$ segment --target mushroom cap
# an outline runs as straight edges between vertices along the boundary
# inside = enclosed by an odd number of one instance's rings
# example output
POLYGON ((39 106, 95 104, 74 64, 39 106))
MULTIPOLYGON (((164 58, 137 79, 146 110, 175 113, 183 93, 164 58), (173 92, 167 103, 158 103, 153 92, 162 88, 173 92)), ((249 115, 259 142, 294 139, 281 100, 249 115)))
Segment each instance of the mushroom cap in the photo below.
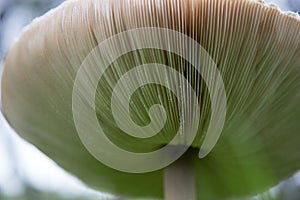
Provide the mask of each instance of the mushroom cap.
MULTIPOLYGON (((199 159, 198 154, 209 123, 211 106, 209 93, 201 76, 188 62, 178 56, 159 49, 143 49, 128 53, 120 58, 107 70, 97 86, 95 102, 97 118, 110 140, 122 148, 135 152, 147 152, 165 145, 173 138, 180 123, 178 115, 179 100, 165 88, 154 84, 146 86, 132 95, 131 116, 136 123, 142 125, 149 123, 148 109, 154 104, 160 103, 165 107, 168 117, 164 129, 155 136, 145 139, 131 137, 119 129, 111 113, 110 99, 113 88, 122 75, 135 66, 147 63, 158 63, 169 65, 183 74, 196 91, 200 108, 200 125, 195 139, 190 148, 184 155, 192 158, 195 166, 197 181, 198 198, 215 198, 250 195, 263 191, 296 172, 300 167, 300 122, 300 22, 299 17, 282 13, 276 8, 257 1, 243 0, 151 0, 69 0, 36 20, 24 30, 21 36, 10 49, 5 58, 1 85, 3 113, 9 123, 18 134, 37 147, 62 167, 78 177, 90 186, 98 190, 124 196, 162 197, 163 189, 163 169, 147 173, 128 173, 116 170, 103 164, 90 154, 80 139, 73 119, 72 104, 72 95, 75 78, 80 67, 90 52, 105 40, 119 33, 137 28, 150 27, 166 28, 185 34, 199 43, 208 53, 216 64, 223 79, 227 98, 227 112, 222 134, 212 152, 205 158, 199 159)), ((180 140, 171 145, 185 145, 180 140)), ((144 38, 150 41, 154 38, 144 38)))

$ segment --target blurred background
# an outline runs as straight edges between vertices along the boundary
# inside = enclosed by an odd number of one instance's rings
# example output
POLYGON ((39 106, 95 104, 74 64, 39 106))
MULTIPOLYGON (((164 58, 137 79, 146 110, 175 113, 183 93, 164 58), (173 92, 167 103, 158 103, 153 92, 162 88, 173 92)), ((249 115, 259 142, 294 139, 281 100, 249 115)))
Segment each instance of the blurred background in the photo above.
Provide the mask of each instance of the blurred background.
MULTIPOLYGON (((22 139, 10 128, 0 113, 0 200, 84 200, 123 199, 94 191, 88 188, 80 181, 66 172, 33 146, 22 139)), ((23 27, 30 23, 35 17, 39 16, 60 4, 63 0, 0 0, 0 71, 2 67, 2 60, 5 53, 9 47, 19 35, 23 27)), ((300 172, 265 193, 248 199, 259 200, 300 200, 300 172)), ((300 12, 300 0, 272 0, 284 11, 288 11, 300 12)))

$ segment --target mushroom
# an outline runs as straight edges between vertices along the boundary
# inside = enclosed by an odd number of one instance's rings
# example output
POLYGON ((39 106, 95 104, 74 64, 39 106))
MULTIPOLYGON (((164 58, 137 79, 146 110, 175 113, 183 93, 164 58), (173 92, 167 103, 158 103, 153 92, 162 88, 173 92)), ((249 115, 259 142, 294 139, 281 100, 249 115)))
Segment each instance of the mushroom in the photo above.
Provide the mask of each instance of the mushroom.
POLYGON ((223 198, 252 195, 265 191, 296 172, 300 167, 300 120, 300 28, 299 15, 283 13, 271 4, 266 4, 262 1, 244 0, 122 0, 69 0, 31 23, 5 56, 1 87, 3 115, 18 134, 37 147, 59 165, 97 190, 127 197, 147 197, 173 199, 196 199, 223 198), (169 147, 156 157, 147 157, 149 152, 169 147), (174 154, 176 158, 172 163, 164 162, 174 154), (141 156, 136 161, 129 156, 141 156), (160 163, 165 163, 158 167, 153 165, 160 163), (95 119, 99 126, 94 125, 95 119), (224 90, 226 99, 224 104, 224 90))

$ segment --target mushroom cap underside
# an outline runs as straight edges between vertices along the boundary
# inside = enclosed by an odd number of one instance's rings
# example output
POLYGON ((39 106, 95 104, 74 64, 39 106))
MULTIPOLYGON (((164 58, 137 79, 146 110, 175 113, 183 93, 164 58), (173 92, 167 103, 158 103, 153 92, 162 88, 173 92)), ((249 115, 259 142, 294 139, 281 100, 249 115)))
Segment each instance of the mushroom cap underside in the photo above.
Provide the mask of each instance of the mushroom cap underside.
MULTIPOLYGON (((93 157, 82 144, 75 127, 72 110, 72 95, 75 78, 82 63, 92 50, 107 39, 123 31, 146 27, 157 27, 170 29, 182 33, 196 41, 206 50, 216 64, 224 82, 227 99, 227 112, 222 135, 211 153, 203 159, 198 159, 198 153, 210 122, 211 101, 205 82, 191 64, 179 56, 159 49, 141 49, 118 58, 105 72, 97 87, 95 102, 97 118, 110 140, 127 151, 142 152, 151 151, 169 143, 179 126, 180 122, 178 107, 180 98, 184 98, 188 95, 183 88, 182 97, 177 97, 171 92, 157 84, 151 84, 140 89, 132 95, 130 107, 131 117, 137 124, 145 125, 149 122, 148 109, 154 104, 161 104, 166 108, 167 120, 163 129, 156 135, 143 140, 129 136, 117 126, 110 109, 113 88, 121 77, 129 70, 138 65, 153 63, 168 65, 185 76, 195 90, 199 101, 200 113, 199 128, 191 147, 185 155, 193 158, 196 170, 198 198, 212 198, 251 195, 265 190, 291 175, 300 168, 300 157, 298 153, 300 142, 300 104, 300 23, 298 17, 281 13, 277 8, 248 0, 196 0, 182 1, 178 0, 154 1, 141 0, 111 1, 98 0, 94 1, 72 0, 64 3, 44 16, 37 19, 25 29, 21 36, 7 53, 5 60, 1 86, 3 113, 10 124, 21 136, 37 147, 62 167, 78 177, 90 186, 105 192, 127 196, 162 197, 163 170, 139 174, 121 172, 106 166, 93 157)), ((130 44, 135 45, 134 38, 127 38, 130 44)), ((185 145, 181 140, 172 145, 185 145)), ((154 42, 154 38, 144 38, 154 42)))

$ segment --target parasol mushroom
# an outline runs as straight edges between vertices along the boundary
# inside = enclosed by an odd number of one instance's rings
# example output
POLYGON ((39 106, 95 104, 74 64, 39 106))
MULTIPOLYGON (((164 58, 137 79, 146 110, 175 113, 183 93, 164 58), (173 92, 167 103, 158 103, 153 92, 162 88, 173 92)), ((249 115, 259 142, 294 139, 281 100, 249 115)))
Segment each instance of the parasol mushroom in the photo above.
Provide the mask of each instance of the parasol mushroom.
POLYGON ((300 94, 300 24, 298 15, 281 13, 276 6, 259 1, 243 0, 123 0, 70 0, 32 22, 8 52, 5 58, 1 85, 3 114, 17 133, 37 147, 62 167, 76 176, 95 189, 126 197, 147 197, 173 199, 195 199, 224 198, 257 194, 277 184, 297 171, 300 167, 299 147, 300 143, 300 94), (152 170, 138 170, 140 166, 146 167, 169 158, 170 154, 162 154, 162 160, 148 160, 126 163, 127 157, 119 156, 105 146, 105 142, 97 140, 99 136, 91 131, 93 116, 97 120, 107 139, 120 148, 141 155, 167 146, 181 159, 152 170), (223 134, 212 137, 208 129, 215 126, 213 107, 217 107, 215 111, 224 111, 224 104, 218 106, 222 99, 222 85, 226 95, 226 120, 219 127, 223 134), (138 171, 116 169, 118 164, 132 167, 138 171), (113 166, 101 161, 102 155, 112 159, 113 166), (177 153, 182 148, 189 149, 182 155, 177 153), (89 115, 91 108, 95 109, 95 116, 89 115), (118 58, 112 59, 119 51, 123 52, 118 58), (169 70, 160 70, 162 66, 169 66, 169 70), (135 36, 134 30, 144 30, 135 36), (76 117, 80 117, 80 125, 76 124, 76 117), (140 83, 145 80, 150 80, 149 84, 140 83), (140 84, 141 88, 135 88, 134 84, 140 84), (211 74, 212 80, 204 78, 211 74), (160 48, 145 48, 153 45, 160 48), (80 80, 79 71, 84 74, 80 80), (130 49, 135 51, 122 51, 130 49))

